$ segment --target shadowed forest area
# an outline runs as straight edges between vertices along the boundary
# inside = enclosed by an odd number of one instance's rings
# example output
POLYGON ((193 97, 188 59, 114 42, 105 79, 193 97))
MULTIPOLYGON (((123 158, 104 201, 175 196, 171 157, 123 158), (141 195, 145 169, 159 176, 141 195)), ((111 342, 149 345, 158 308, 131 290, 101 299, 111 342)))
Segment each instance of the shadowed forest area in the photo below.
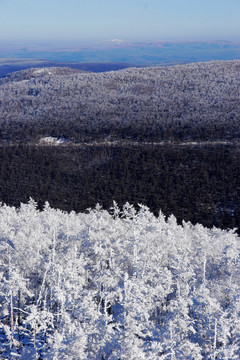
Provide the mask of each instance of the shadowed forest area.
POLYGON ((19 206, 20 202, 27 202, 30 197, 34 198, 40 209, 47 200, 52 207, 59 208, 69 212, 73 210, 81 212, 90 207, 94 208, 97 202, 108 210, 112 205, 114 199, 120 207, 128 201, 136 206, 139 203, 147 205, 157 216, 160 210, 167 216, 174 214, 180 223, 184 220, 202 224, 209 227, 216 226, 222 228, 228 228, 239 227, 240 211, 239 203, 240 187, 240 174, 239 145, 208 145, 203 146, 180 146, 175 145, 157 146, 150 145, 128 146, 115 145, 107 146, 75 146, 71 145, 57 146, 33 146, 29 145, 5 146, 0 147, 0 156, 2 160, 0 164, 0 201, 10 205, 19 206))

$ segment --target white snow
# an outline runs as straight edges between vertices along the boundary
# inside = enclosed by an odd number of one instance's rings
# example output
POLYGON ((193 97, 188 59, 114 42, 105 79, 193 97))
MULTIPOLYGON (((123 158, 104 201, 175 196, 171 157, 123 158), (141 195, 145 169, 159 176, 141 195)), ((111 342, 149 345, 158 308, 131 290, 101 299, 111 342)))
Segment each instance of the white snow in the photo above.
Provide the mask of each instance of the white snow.
POLYGON ((166 219, 161 213, 157 218, 143 205, 138 213, 128 202, 121 211, 115 202, 110 213, 98 206, 86 214, 67 213, 53 209, 46 203, 43 212, 38 211, 36 203, 31 199, 28 204, 21 204, 20 210, 4 205, 0 206, 0 260, 1 268, 0 299, 5 312, 0 307, 0 329, 1 359, 8 359, 17 354, 20 359, 87 359, 91 360, 136 359, 146 360, 177 359, 240 359, 240 246, 239 237, 232 231, 205 228, 199 224, 194 226, 189 223, 178 225, 173 215, 166 219))
POLYGON ((34 71, 33 72, 34 75, 39 75, 45 73, 43 74, 48 74, 49 75, 53 73, 46 68, 41 68, 39 69, 38 69, 34 71))
POLYGON ((66 139, 61 137, 61 138, 54 137, 48 136, 40 138, 39 143, 40 144, 44 145, 44 144, 48 145, 46 144, 53 145, 58 145, 66 143, 67 141, 66 139))

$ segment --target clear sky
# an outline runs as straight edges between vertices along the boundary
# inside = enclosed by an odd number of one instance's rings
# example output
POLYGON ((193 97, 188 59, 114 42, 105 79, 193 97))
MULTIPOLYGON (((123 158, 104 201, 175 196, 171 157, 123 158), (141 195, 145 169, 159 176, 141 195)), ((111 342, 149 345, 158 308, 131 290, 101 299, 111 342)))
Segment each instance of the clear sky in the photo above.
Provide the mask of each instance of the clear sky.
POLYGON ((54 40, 95 41, 112 39, 137 40, 165 40, 169 41, 188 40, 221 40, 240 41, 240 0, 0 0, 0 41, 8 42, 17 41, 50 41, 54 40))

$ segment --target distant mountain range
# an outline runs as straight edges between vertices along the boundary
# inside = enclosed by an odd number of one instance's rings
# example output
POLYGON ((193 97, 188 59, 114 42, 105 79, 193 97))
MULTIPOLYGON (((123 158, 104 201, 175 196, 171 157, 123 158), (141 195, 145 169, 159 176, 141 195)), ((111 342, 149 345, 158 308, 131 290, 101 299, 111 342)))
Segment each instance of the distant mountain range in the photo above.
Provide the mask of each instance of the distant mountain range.
POLYGON ((112 39, 94 43, 90 45, 69 44, 62 46, 50 44, 29 45, 25 46, 0 44, 0 76, 4 76, 8 72, 15 71, 34 66, 68 66, 77 68, 83 70, 98 72, 121 69, 126 67, 133 66, 171 65, 195 62, 203 62, 215 60, 233 60, 240 59, 240 43, 236 43, 227 41, 205 42, 166 42, 162 41, 156 42, 130 42, 119 39, 112 39))
POLYGON ((67 67, 78 70, 92 72, 96 73, 110 71, 115 71, 134 66, 132 64, 116 62, 117 63, 111 62, 94 62, 88 63, 82 62, 66 62, 46 60, 32 59, 20 59, 22 58, 14 59, 10 59, 4 58, 6 59, 0 59, 0 78, 5 76, 13 72, 29 69, 33 67, 35 68, 52 67, 67 67))

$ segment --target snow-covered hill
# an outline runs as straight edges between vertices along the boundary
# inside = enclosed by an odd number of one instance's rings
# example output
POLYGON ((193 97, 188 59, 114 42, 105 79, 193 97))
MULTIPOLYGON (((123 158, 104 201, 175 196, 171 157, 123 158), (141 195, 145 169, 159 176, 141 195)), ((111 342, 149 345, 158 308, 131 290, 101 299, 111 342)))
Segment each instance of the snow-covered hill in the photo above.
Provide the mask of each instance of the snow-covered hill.
POLYGON ((98 138, 102 139, 109 135, 121 139, 150 140, 158 141, 165 140, 222 140, 240 138, 239 114, 240 110, 239 94, 240 82, 240 61, 215 61, 207 63, 198 63, 166 67, 132 68, 104 73, 82 73, 72 69, 50 68, 24 70, 1 80, 0 89, 0 114, 1 140, 12 140, 31 141, 40 136, 50 135, 58 137, 62 136, 75 141, 92 140, 98 138))

